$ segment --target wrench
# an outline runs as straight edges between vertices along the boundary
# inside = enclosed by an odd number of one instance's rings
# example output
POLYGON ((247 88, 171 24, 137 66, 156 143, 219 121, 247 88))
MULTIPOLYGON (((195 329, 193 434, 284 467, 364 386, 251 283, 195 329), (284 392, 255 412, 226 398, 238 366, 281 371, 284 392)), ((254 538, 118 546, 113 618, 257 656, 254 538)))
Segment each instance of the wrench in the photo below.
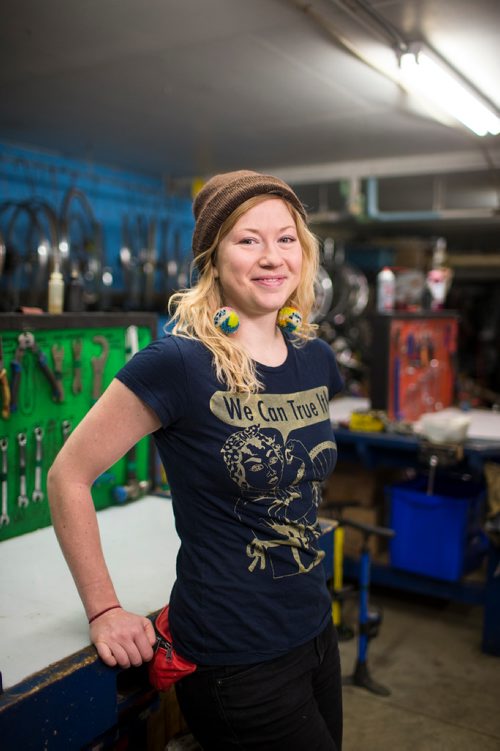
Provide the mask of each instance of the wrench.
POLYGON ((18 507, 24 507, 28 506, 29 500, 27 495, 26 478, 26 445, 27 441, 26 434, 22 433, 18 433, 17 438, 19 449, 19 494, 17 499, 18 507))
POLYGON ((1 459, 1 472, 0 476, 1 486, 1 505, 0 526, 7 525, 10 523, 10 519, 8 515, 8 490, 7 457, 8 439, 3 437, 0 441, 1 459))
POLYGON ((51 348, 52 355, 54 364, 54 373, 59 389, 59 401, 64 402, 64 389, 62 381, 63 373, 64 349, 63 347, 58 347, 54 343, 51 348))
POLYGON ((75 395, 82 392, 81 365, 82 341, 79 339, 72 341, 73 363, 73 373, 74 371, 72 386, 72 391, 75 395))
POLYGON ((91 358, 91 362, 93 370, 93 375, 92 398, 95 403, 102 393, 102 379, 105 365, 108 357, 109 349, 109 341, 103 336, 97 335, 93 337, 93 342, 96 344, 101 345, 102 348, 101 355, 91 358))
POLYGON ((34 489, 32 495, 32 502, 38 502, 43 501, 44 497, 42 489, 42 462, 43 456, 42 449, 43 429, 37 426, 34 430, 36 442, 35 465, 35 480, 34 489))
POLYGON ((23 356, 26 348, 26 343, 24 334, 21 334, 18 338, 18 346, 16 349, 14 357, 10 364, 11 368, 11 402, 10 407, 11 413, 16 412, 18 408, 18 398, 22 367, 23 356))

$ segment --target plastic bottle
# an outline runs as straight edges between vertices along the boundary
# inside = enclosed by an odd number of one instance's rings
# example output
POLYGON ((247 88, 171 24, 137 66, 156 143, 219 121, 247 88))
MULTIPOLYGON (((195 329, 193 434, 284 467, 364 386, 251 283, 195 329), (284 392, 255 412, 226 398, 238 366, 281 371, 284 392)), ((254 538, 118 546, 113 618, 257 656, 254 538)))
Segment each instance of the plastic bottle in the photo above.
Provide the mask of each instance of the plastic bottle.
POLYGON ((395 304, 395 276, 389 267, 385 267, 377 274, 377 312, 386 312, 394 310, 395 304))
POLYGON ((64 292, 64 283, 63 276, 59 269, 59 265, 56 263, 49 279, 48 290, 48 312, 54 314, 59 314, 63 312, 64 292))
POLYGON ((78 268, 74 267, 71 272, 71 274, 67 292, 67 296, 66 309, 70 312, 81 312, 85 310, 84 295, 84 283, 78 268))

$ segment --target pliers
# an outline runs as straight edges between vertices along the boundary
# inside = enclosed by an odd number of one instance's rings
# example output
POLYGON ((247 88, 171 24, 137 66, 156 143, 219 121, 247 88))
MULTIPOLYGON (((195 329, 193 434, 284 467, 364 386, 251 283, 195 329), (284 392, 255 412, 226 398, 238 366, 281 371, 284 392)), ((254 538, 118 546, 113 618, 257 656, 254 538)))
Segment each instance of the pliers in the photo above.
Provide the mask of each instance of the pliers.
POLYGON ((0 336, 0 388, 2 396, 2 409, 1 414, 4 419, 8 419, 10 415, 11 394, 10 389, 7 372, 4 366, 3 355, 3 342, 0 336))

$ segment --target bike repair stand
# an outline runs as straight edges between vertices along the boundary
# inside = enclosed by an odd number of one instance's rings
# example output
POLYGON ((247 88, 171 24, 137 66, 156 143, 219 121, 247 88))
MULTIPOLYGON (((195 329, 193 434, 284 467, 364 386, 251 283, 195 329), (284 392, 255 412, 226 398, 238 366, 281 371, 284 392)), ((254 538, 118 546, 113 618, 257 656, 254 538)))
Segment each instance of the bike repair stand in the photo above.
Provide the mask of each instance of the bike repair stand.
POLYGON ((354 507, 358 507, 362 504, 356 500, 348 500, 344 501, 329 501, 321 508, 334 511, 337 525, 334 531, 334 549, 333 574, 331 587, 332 603, 332 614, 333 622, 336 628, 339 641, 346 641, 354 638, 354 631, 352 627, 346 624, 343 617, 343 606, 346 599, 357 595, 352 585, 345 585, 343 579, 344 555, 344 524, 343 513, 346 508, 354 507))
POLYGON ((393 530, 386 528, 343 519, 342 524, 363 532, 363 541, 359 563, 359 616, 358 653, 354 673, 343 679, 344 685, 353 685, 365 688, 373 693, 382 696, 390 695, 390 690, 373 680, 368 669, 367 657, 369 641, 377 636, 382 618, 380 611, 370 610, 369 595, 371 564, 371 556, 368 543, 371 534, 386 538, 392 538, 396 534, 393 530))

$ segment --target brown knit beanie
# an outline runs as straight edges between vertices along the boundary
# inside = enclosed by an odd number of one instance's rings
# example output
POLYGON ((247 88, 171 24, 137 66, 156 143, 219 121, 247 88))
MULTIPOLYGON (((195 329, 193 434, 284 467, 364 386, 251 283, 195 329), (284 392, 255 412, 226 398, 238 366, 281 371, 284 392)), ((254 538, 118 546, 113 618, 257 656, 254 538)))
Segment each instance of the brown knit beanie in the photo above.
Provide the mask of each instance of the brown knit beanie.
POLYGON ((256 195, 269 194, 284 198, 296 209, 306 222, 307 218, 304 207, 295 193, 285 182, 275 177, 245 170, 217 174, 207 182, 196 196, 193 206, 193 211, 196 222, 193 237, 192 247, 195 258, 210 247, 214 240, 220 227, 238 206, 256 195))

